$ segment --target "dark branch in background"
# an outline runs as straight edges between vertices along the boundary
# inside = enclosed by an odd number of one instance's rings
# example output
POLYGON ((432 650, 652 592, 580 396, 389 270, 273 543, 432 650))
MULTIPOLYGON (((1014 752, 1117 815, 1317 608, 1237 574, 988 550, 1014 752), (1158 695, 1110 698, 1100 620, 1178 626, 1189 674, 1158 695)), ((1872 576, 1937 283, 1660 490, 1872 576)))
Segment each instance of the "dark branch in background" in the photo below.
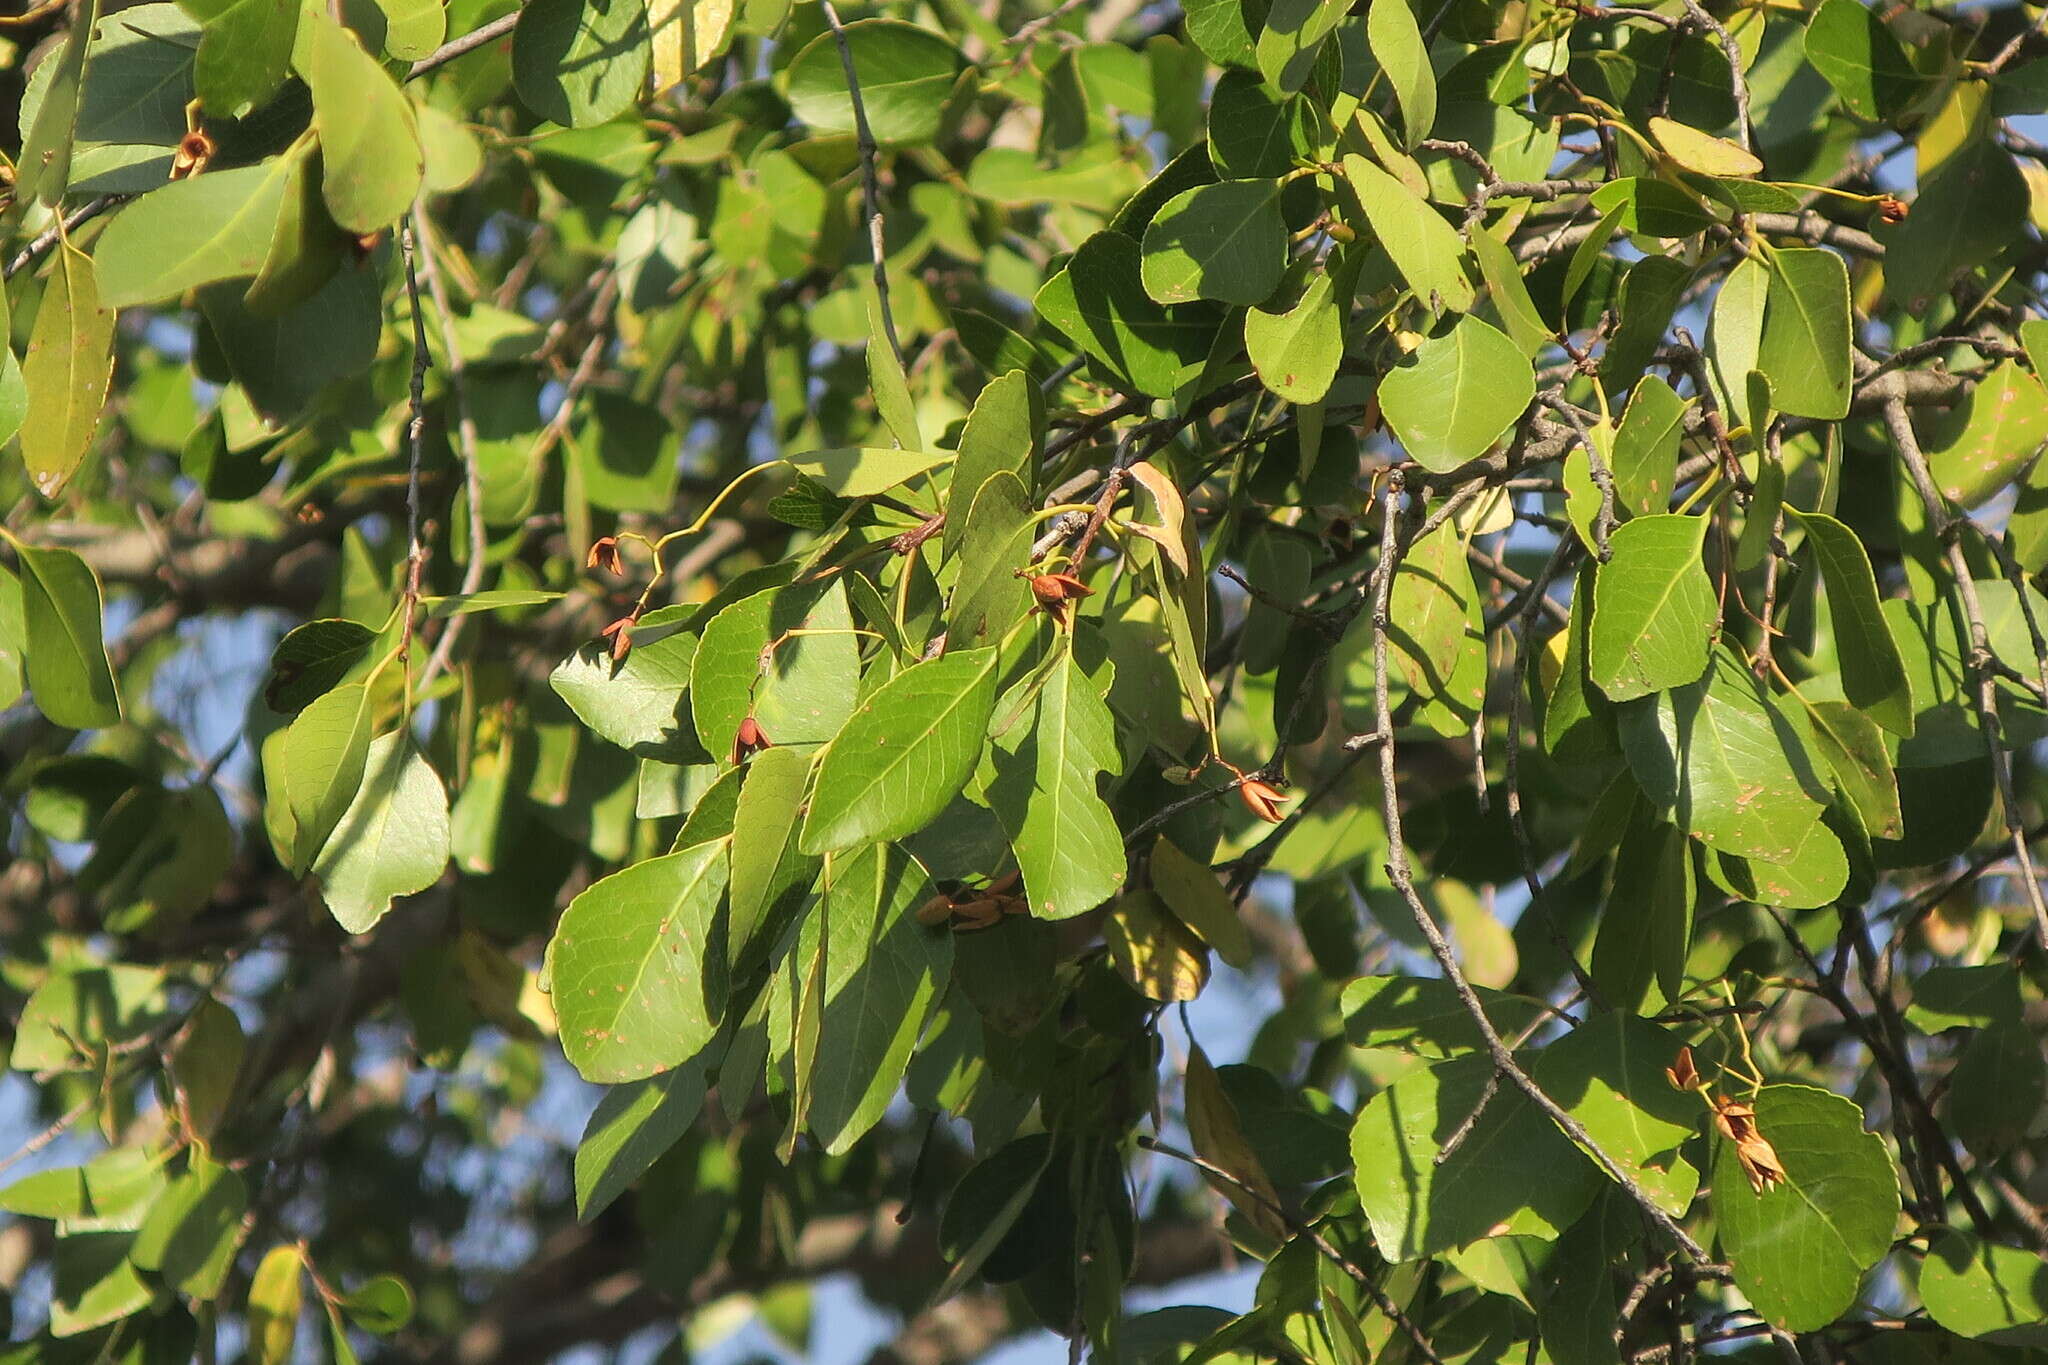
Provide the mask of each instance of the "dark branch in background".
MULTIPOLYGON (((449 297, 435 251, 435 245, 423 202, 415 202, 411 221, 420 229, 419 273, 425 277, 436 312, 443 350, 443 363, 448 401, 456 416, 457 451, 463 463, 467 504, 468 552, 459 592, 467 596, 481 589, 487 554, 487 530, 483 517, 483 487, 478 445, 478 431, 468 400, 465 366, 449 297)), ((423 692, 448 665, 470 614, 460 612, 447 620, 418 684, 423 692)))

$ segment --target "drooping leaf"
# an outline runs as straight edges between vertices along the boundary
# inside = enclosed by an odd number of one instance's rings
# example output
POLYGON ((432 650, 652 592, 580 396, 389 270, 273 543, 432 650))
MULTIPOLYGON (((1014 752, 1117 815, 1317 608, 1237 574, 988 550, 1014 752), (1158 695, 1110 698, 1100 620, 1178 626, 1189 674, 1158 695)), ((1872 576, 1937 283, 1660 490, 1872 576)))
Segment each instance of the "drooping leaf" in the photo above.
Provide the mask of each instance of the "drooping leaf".
POLYGON ((613 660, 608 644, 590 643, 557 666, 549 676, 549 684, 589 730, 614 744, 643 756, 689 756, 697 752, 684 728, 687 713, 683 704, 698 643, 697 637, 679 633, 633 648, 623 661, 613 660))
MULTIPOLYGON (((1099 690, 1075 661, 1069 638, 1058 650, 1027 710, 994 741, 995 777, 989 787, 989 802, 1008 831, 1033 916, 1051 920, 1081 915, 1112 897, 1124 884, 1126 859, 1120 831, 1098 788, 1099 775, 1120 773, 1122 764, 1111 713, 1099 690)), ((996 709, 1003 716, 1022 701, 1013 690, 996 709)))
MULTIPOLYGON (((936 138, 962 59, 958 49, 930 29, 889 18, 848 22, 844 31, 869 128, 878 143, 911 145, 927 143, 936 138)), ((841 53, 834 35, 828 31, 811 40, 789 63, 789 98, 798 118, 820 131, 854 133, 855 120, 841 53)))
POLYGON ((980 754, 994 700, 999 651, 992 646, 955 653, 915 665, 888 681, 855 710, 822 758, 800 845, 806 853, 825 853, 876 840, 899 838, 923 827, 942 810, 969 777, 980 754))
POLYGON ((1387 373, 1378 394, 1387 423, 1402 442, 1409 456, 1433 472, 1447 472, 1482 455, 1506 434, 1534 397, 1534 376, 1528 360, 1507 336, 1474 316, 1461 318, 1446 334, 1423 341, 1408 362, 1387 373))
POLYGON ((1588 677, 1613 701, 1621 702, 1695 682, 1706 671, 1720 607, 1701 555, 1706 518, 1663 514, 1638 517, 1615 529, 1608 540, 1612 558, 1600 567, 1594 582, 1594 612, 1590 625, 1587 660, 1588 677))
POLYGON ((554 998, 565 1056, 586 1079, 613 1084, 644 1079, 688 1062, 714 1038, 725 1003, 724 955, 713 941, 714 918, 728 878, 725 846, 712 841, 638 863, 590 885, 565 910, 550 948, 554 998))
POLYGON ((1455 228, 1413 190, 1365 158, 1350 154, 1343 161, 1346 178, 1372 231, 1418 299, 1431 309, 1462 313, 1470 309, 1476 294, 1464 264, 1464 245, 1455 228))
POLYGON ((1874 575, 1862 543, 1846 525, 1832 517, 1793 509, 1816 555, 1827 590, 1829 612, 1845 697, 1850 703, 1887 730, 1908 738, 1914 729, 1913 699, 1902 656, 1881 612, 1874 575))
POLYGON ((20 368, 27 391, 27 404, 21 427, 21 450, 32 483, 45 499, 54 499, 78 470, 92 444, 105 402, 112 371, 115 312, 101 301, 94 262, 65 240, 60 240, 20 368))
POLYGON ((321 144, 323 198, 335 222, 354 233, 369 234, 387 227, 411 206, 422 182, 424 163, 413 106, 408 96, 361 46, 356 36, 319 9, 308 9, 302 17, 300 72, 310 89, 314 105, 313 126, 321 144))
POLYGON ((21 571, 19 582, 23 629, 22 642, 25 679, 39 710, 52 722, 74 729, 97 729, 118 724, 122 716, 120 699, 102 642, 102 604, 98 579, 83 559, 70 550, 14 544, 21 571))
POLYGON ((914 908, 928 895, 928 882, 918 864, 894 846, 874 845, 836 858, 827 874, 822 911, 805 919, 804 936, 818 935, 824 961, 817 1052, 810 1083, 809 1128, 829 1154, 844 1153, 880 1119, 897 1089, 951 967, 951 935, 919 924, 914 908))
POLYGON ((1403 0, 1398 3, 1376 4, 1367 11, 1367 38, 1373 55, 1391 80, 1401 111, 1404 146, 1411 149, 1429 134, 1434 124, 1437 100, 1437 83, 1427 47, 1412 8, 1403 0))
POLYGON ((1888 1251, 1900 1210, 1899 1184, 1881 1138, 1862 1127, 1862 1114, 1851 1101, 1821 1089, 1798 1085, 1768 1085, 1753 1098, 1757 1131, 1774 1147, 1786 1174, 1785 1181, 1758 1194, 1741 1170, 1733 1141, 1718 1140, 1712 1181, 1715 1218, 1739 1287, 1765 1319, 1789 1331, 1810 1331, 1833 1320, 1854 1302, 1863 1273, 1888 1251))
POLYGON ((578 1218, 587 1221, 598 1216, 686 1134, 702 1110, 712 1058, 709 1049, 683 1064, 654 1076, 609 1087, 588 1120, 576 1150, 574 1165, 578 1218))
POLYGON ((348 933, 367 933, 388 910, 396 897, 413 894, 433 885, 447 865, 450 841, 448 800, 440 778, 414 744, 409 732, 402 728, 369 743, 360 788, 334 828, 312 868, 330 912, 348 933))
POLYGON ((948 558, 958 555, 973 501, 989 478, 1000 471, 1014 474, 1028 492, 1036 480, 1044 420, 1044 401, 1028 372, 1018 369, 1005 372, 986 385, 978 395, 961 434, 948 497, 948 518, 942 534, 943 551, 948 558))
POLYGON ((1031 607, 1030 589, 1015 574, 1029 558, 1032 539, 1038 528, 1023 484, 1010 471, 998 471, 985 479, 963 519, 959 542, 960 568, 949 607, 947 643, 950 650, 997 644, 1031 607))
POLYGON ((193 83, 206 110, 217 117, 240 118, 271 101, 287 77, 297 35, 302 6, 289 0, 236 0, 207 17, 193 67, 193 83))
POLYGON ((1141 276, 1146 292, 1161 305, 1203 300, 1247 305, 1263 302, 1279 284, 1286 264, 1287 230, 1280 211, 1280 184, 1269 180, 1234 180, 1199 186, 1181 193, 1164 205, 1144 232, 1141 276))
POLYGON ((1775 406, 1796 415, 1834 421, 1848 414, 1851 389, 1850 353, 1851 323, 1847 269, 1839 254, 1820 248, 1786 248, 1772 253, 1768 301, 1755 367, 1770 377, 1775 406))
POLYGON ((1343 309, 1333 296, 1333 284, 1327 275, 1317 275, 1293 306, 1279 313, 1251 307, 1245 314, 1245 343, 1251 362, 1268 390, 1288 402, 1303 404, 1320 402, 1328 392, 1343 354, 1343 309))

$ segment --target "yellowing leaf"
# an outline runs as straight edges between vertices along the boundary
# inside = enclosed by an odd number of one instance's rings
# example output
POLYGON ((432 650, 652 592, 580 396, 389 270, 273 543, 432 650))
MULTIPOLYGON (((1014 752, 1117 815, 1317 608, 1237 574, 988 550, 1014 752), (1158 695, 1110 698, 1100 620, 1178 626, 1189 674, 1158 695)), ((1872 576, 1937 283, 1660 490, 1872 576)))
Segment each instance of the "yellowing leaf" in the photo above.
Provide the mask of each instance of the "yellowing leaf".
POLYGON ((1763 171, 1763 163, 1758 157, 1735 142, 1715 136, 1665 117, 1654 116, 1647 121, 1651 134, 1668 155, 1683 169, 1708 176, 1742 178, 1753 177, 1763 171))
POLYGON ((730 38, 736 5, 735 0, 654 0, 648 9, 651 27, 653 84, 656 91, 665 91, 722 54, 730 38))
POLYGON ((45 499, 55 499, 78 468, 92 442, 107 393, 113 362, 114 310, 101 306, 93 261, 65 240, 58 245, 55 263, 34 322, 22 368, 28 392, 27 410, 21 433, 22 454, 33 484, 45 499))

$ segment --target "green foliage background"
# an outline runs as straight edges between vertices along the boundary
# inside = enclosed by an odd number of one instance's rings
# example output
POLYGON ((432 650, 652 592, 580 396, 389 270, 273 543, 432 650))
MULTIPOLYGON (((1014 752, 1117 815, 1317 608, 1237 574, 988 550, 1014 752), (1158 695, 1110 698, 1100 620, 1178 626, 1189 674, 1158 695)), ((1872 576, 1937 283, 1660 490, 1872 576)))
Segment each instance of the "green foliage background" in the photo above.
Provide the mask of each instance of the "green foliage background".
POLYGON ((1458 0, 833 5, 822 0, 74 1, 7 29, 22 73, 4 236, 10 344, 0 365, 0 739, 12 861, 0 878, 0 1001, 31 1138, 0 1160, 6 1360, 536 1360, 629 1342, 678 1360, 749 1315, 801 1350, 817 1281, 844 1273, 902 1325, 882 1360, 966 1360, 1036 1323, 1103 1361, 1653 1362, 1694 1356, 2016 1365, 2048 1348, 2041 743, 2048 704, 2048 442, 2044 16, 2024 6, 1458 0), (1261 1267, 1251 1308, 1131 1308, 1129 1295, 1233 1264, 1261 1267), (1190 1000, 1236 988, 1256 1013, 1225 1057, 1190 1000), (554 1132, 582 1084, 601 1086, 580 1142, 554 1132))

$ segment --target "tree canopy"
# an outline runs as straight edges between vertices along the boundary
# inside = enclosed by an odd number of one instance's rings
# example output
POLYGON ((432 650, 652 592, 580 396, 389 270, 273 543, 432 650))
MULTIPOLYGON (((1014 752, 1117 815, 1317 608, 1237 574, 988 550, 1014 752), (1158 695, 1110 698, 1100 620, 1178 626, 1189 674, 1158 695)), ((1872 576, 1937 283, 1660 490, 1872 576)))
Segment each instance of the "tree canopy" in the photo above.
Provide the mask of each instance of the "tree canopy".
POLYGON ((825 1285, 849 1286, 893 1325, 877 1360, 943 1365, 1042 1327, 1098 1362, 1644 1365, 1707 1354, 1864 1365, 2022 1365, 2048 1347, 2048 909, 2036 860, 2048 817, 2048 388, 2048 37, 2024 5, 1522 0, 447 0, 55 0, 3 25, 18 126, 0 231, 10 345, 0 357, 0 747, 10 860, 1 875, 0 1362, 544 1361, 581 1346, 683 1360, 750 1320, 797 1353, 815 1347, 825 1285))

